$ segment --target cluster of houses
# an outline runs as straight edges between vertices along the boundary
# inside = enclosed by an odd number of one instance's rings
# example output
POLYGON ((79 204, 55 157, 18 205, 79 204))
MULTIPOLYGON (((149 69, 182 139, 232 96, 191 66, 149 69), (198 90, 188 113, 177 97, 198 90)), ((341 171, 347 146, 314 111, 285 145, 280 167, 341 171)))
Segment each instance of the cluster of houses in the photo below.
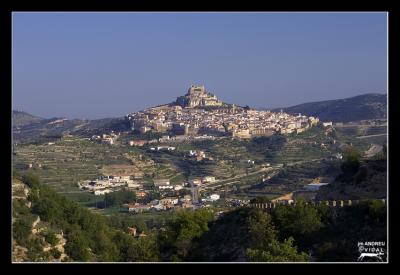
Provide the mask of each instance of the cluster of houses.
POLYGON ((128 210, 131 213, 141 213, 145 211, 155 210, 158 211, 162 211, 180 208, 191 208, 193 209, 195 207, 192 203, 190 195, 184 195, 184 196, 180 198, 176 197, 169 197, 163 198, 159 200, 154 200, 149 203, 145 204, 136 203, 132 203, 124 205, 128 210))
POLYGON ((181 184, 171 185, 169 179, 153 179, 154 185, 157 189, 162 190, 166 190, 166 189, 178 191, 184 188, 185 187, 198 186, 216 182, 216 180, 214 176, 204 176, 200 178, 194 178, 183 184, 181 184))
POLYGON ((93 135, 90 139, 92 141, 97 141, 102 143, 105 144, 113 145, 120 135, 120 133, 114 133, 114 131, 110 131, 112 132, 109 135, 105 134, 100 135, 102 136, 97 135, 93 135))
POLYGON ((177 148, 176 147, 168 146, 159 146, 155 147, 151 147, 150 150, 153 151, 173 151, 177 148))
MULTIPOLYGON (((144 132, 152 131, 162 133, 172 132, 176 135, 191 136, 196 136, 204 134, 208 134, 216 136, 226 135, 241 138, 250 138, 256 136, 269 136, 275 133, 287 134, 294 133, 300 133, 319 123, 319 119, 315 117, 302 115, 291 115, 287 113, 281 112, 261 111, 248 108, 238 107, 233 104, 224 104, 217 108, 192 108, 193 106, 164 105, 147 109, 143 111, 128 114, 127 117, 131 124, 131 128, 144 132)), ((198 107, 205 107, 200 104, 198 107)))
POLYGON ((192 136, 183 136, 185 135, 177 136, 173 136, 165 135, 158 139, 146 140, 131 140, 127 143, 131 146, 141 147, 147 144, 168 143, 175 143, 191 141, 204 140, 215 140, 216 138, 217 137, 211 135, 203 134, 204 135, 192 136))
POLYGON ((171 190, 175 190, 177 191, 182 189, 184 187, 181 185, 171 185, 169 179, 153 179, 154 185, 154 186, 160 190, 164 190, 168 189, 171 190))
POLYGON ((214 176, 204 176, 200 178, 194 178, 188 181, 190 182, 186 183, 187 186, 197 186, 204 185, 217 182, 214 176))
MULTIPOLYGON (((158 211, 163 211, 175 209, 194 209, 202 206, 193 202, 191 195, 185 195, 182 197, 168 197, 162 198, 158 200, 153 200, 147 204, 133 203, 126 204, 124 205, 130 213, 140 213, 153 210, 158 211)), ((212 194, 202 199, 202 203, 214 202, 220 199, 220 194, 212 194)))
POLYGON ((208 156, 206 156, 205 152, 200 150, 190 150, 188 156, 188 157, 197 160, 195 161, 210 160, 215 160, 212 157, 208 156))
POLYGON ((123 187, 132 188, 140 188, 143 186, 131 179, 131 176, 103 176, 98 179, 94 180, 87 180, 78 182, 78 187, 83 190, 87 190, 91 192, 96 195, 103 195, 115 191, 115 190, 123 187))

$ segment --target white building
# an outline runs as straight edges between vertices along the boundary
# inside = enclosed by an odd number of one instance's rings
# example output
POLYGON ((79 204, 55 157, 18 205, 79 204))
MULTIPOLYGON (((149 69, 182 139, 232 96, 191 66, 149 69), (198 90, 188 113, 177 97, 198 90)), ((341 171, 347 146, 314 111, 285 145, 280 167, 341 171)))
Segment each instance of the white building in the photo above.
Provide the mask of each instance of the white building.
POLYGON ((215 201, 220 199, 220 195, 218 194, 213 194, 211 195, 210 196, 210 200, 215 201))
POLYGON ((174 186, 170 185, 162 185, 157 187, 161 190, 170 189, 172 189, 170 190, 174 189, 174 186))
POLYGON ((203 176, 202 182, 205 183, 211 183, 215 182, 215 177, 213 176, 205 176, 204 178, 203 176))
POLYGON ((155 187, 162 186, 170 185, 170 180, 168 179, 155 179, 153 180, 155 187))
POLYGON ((174 188, 175 192, 176 191, 183 189, 183 186, 181 185, 175 185, 174 188))
POLYGON ((101 190, 96 190, 94 191, 94 195, 99 196, 97 195, 102 195, 112 192, 112 190, 108 189, 105 189, 101 190))

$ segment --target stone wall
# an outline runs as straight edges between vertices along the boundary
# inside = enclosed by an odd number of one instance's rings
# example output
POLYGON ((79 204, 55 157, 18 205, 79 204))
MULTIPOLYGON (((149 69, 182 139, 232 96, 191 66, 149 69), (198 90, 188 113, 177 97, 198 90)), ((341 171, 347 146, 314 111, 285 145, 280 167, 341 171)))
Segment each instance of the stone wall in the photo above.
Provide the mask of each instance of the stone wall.
MULTIPOLYGON (((338 207, 351 206, 359 204, 369 200, 338 200, 336 201, 316 201, 306 202, 306 204, 316 205, 320 205, 322 204, 326 205, 330 207, 338 207)), ((272 209, 276 207, 278 205, 291 205, 295 206, 296 205, 296 201, 292 201, 282 202, 261 203, 259 203, 249 204, 248 207, 253 208, 268 209, 272 209)), ((377 199, 380 200, 386 204, 388 200, 384 199, 377 199)))

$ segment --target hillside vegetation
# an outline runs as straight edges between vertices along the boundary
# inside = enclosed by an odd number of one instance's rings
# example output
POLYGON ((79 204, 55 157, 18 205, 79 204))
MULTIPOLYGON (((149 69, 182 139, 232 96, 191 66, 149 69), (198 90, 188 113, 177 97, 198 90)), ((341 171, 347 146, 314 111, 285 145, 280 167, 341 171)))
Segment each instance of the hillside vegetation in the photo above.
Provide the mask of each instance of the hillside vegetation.
POLYGON ((386 118, 387 114, 387 94, 365 94, 349 98, 333 100, 306 103, 289 107, 276 109, 275 111, 279 111, 281 109, 285 112, 292 114, 300 113, 309 116, 315 116, 319 118, 323 121, 344 122, 372 119, 379 119, 386 118))
POLYGON ((367 160, 362 162, 360 168, 353 175, 349 176, 342 174, 337 177, 334 182, 326 186, 321 187, 316 198, 319 200, 332 200, 378 198, 386 198, 387 194, 387 164, 386 160, 382 159, 380 160, 367 160))
POLYGON ((13 111, 12 119, 13 123, 13 138, 15 142, 21 142, 25 143, 34 142, 46 142, 48 139, 53 140, 64 135, 74 135, 88 137, 95 135, 99 135, 113 131, 123 131, 130 130, 130 126, 129 122, 125 117, 115 118, 110 118, 91 120, 74 119, 70 120, 65 118, 57 118, 43 119, 24 112, 17 111, 13 111))
POLYGON ((166 221, 164 226, 147 231, 145 237, 135 238, 126 232, 128 224, 96 214, 57 194, 47 186, 40 183, 39 179, 31 174, 20 177, 16 175, 30 191, 25 201, 14 200, 13 211, 13 229, 14 259, 22 261, 60 261, 63 253, 62 261, 141 261, 146 262, 163 261, 247 261, 268 262, 341 261, 356 261, 358 256, 357 241, 364 240, 386 241, 386 205, 380 201, 372 200, 358 205, 341 208, 330 208, 325 205, 312 206, 300 200, 295 206, 281 205, 269 212, 253 208, 240 208, 223 213, 221 217, 216 217, 212 210, 205 209, 176 211, 166 221), (60 241, 57 236, 60 232, 63 240, 62 249, 56 248, 60 241), (15 251, 25 251, 18 258, 15 251))

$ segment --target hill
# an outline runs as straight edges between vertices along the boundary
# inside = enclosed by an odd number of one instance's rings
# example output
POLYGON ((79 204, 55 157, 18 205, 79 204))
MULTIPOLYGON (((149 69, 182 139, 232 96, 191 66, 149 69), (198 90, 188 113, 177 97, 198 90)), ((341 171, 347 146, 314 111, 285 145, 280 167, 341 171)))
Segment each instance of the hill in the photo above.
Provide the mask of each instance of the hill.
POLYGON ((92 120, 73 119, 71 120, 64 118, 53 118, 47 119, 34 116, 25 112, 17 111, 13 111, 13 137, 15 141, 33 142, 49 137, 55 137, 67 134, 71 134, 79 136, 88 137, 94 135, 98 135, 112 131, 123 131, 131 129, 129 122, 125 117, 115 118, 108 118, 92 120))
POLYGON ((292 114, 300 113, 309 116, 315 116, 319 118, 323 121, 344 122, 365 120, 368 119, 379 119, 386 118, 387 114, 387 94, 365 94, 358 96, 342 99, 323 101, 306 103, 290 107, 273 109, 273 111, 280 111, 281 109, 285 112, 292 114))
POLYGON ((40 121, 44 120, 44 119, 30 114, 22 111, 18 111, 14 110, 12 112, 12 117, 13 127, 20 127, 31 124, 40 122, 40 121))
POLYGON ((13 180, 13 261, 20 262, 62 262, 66 261, 113 262, 157 261, 156 248, 154 247, 152 233, 148 231, 146 238, 138 239, 123 230, 127 229, 125 224, 123 228, 111 226, 111 221, 106 217, 92 212, 88 209, 81 206, 56 193, 50 188, 42 184, 37 176, 33 174, 29 174, 22 176, 15 174, 13 180))
POLYGON ((260 209, 240 208, 223 213, 217 220, 209 224, 209 230, 196 239, 193 244, 187 260, 191 261, 208 262, 219 261, 224 262, 247 261, 287 262, 304 261, 320 262, 331 261, 340 261, 351 262, 356 261, 359 255, 358 250, 354 248, 354 243, 363 238, 369 238, 384 241, 386 237, 386 205, 376 200, 370 200, 355 206, 340 208, 329 208, 323 205, 316 206, 308 205, 303 201, 299 201, 295 206, 281 205, 268 212, 260 209))
POLYGON ((358 170, 353 174, 345 174, 344 172, 337 177, 334 182, 326 186, 321 187, 316 197, 317 200, 336 200, 357 199, 386 198, 387 192, 387 161, 384 157, 383 159, 369 159, 361 162, 358 170))

